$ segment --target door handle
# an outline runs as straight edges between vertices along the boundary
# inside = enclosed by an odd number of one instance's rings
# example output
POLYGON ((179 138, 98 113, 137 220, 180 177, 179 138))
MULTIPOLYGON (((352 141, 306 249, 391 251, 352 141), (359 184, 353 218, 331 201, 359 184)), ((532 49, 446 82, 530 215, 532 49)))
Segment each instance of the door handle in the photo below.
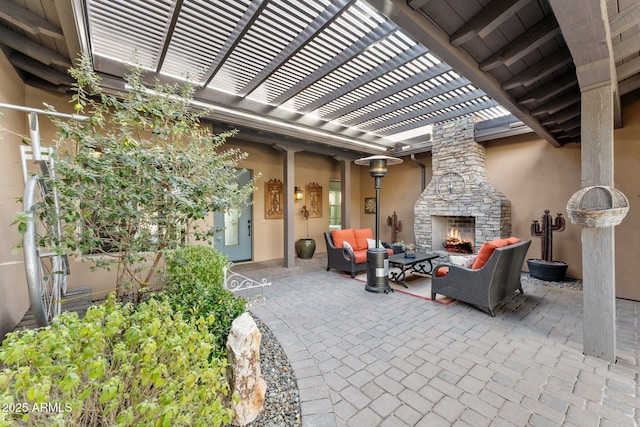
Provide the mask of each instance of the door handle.
POLYGON ((251 220, 249 219, 247 223, 248 225, 248 235, 250 238, 251 234, 251 220))

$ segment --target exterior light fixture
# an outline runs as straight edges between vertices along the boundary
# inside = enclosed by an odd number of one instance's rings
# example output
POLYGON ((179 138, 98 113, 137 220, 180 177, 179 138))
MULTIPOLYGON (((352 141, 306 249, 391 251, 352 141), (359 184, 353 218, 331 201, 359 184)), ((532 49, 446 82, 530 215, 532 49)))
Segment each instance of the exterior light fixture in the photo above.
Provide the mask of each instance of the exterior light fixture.
POLYGON ((386 248, 380 247, 379 234, 380 191, 381 187, 381 178, 387 175, 387 166, 403 163, 402 159, 381 155, 380 154, 356 160, 355 164, 363 166, 369 166, 369 173, 374 179, 376 195, 375 200, 376 204, 375 225, 375 239, 376 243, 374 248, 368 249, 367 254, 367 283, 364 289, 371 292, 382 292, 387 293, 393 291, 388 282, 388 275, 389 269, 388 254, 386 248))
POLYGON ((298 201, 303 199, 303 192, 300 187, 297 187, 296 185, 294 192, 294 198, 297 202, 298 201))

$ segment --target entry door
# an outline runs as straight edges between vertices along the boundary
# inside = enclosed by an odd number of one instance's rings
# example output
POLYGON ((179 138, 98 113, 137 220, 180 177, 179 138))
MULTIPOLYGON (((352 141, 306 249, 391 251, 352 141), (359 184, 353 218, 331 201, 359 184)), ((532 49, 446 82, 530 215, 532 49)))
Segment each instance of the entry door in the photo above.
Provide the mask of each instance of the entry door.
MULTIPOLYGON (((224 227, 214 235, 214 247, 227 257, 230 262, 247 261, 252 259, 252 209, 250 204, 241 209, 235 208, 219 212, 215 212, 214 217, 214 227, 224 227)), ((252 174, 250 170, 238 170, 237 182, 241 187, 249 183, 252 174)))

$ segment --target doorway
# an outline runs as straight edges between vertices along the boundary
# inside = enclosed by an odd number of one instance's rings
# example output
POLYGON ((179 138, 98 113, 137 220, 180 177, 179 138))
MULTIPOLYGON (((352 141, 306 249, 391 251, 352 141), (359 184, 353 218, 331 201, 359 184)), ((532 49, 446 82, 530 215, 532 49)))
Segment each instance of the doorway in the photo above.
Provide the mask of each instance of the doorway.
MULTIPOLYGON (((214 236, 214 247, 224 255, 232 262, 248 261, 252 260, 252 206, 249 202, 244 208, 232 208, 219 211, 214 213, 214 226, 222 228, 216 232, 214 236)), ((252 175, 252 170, 238 170, 237 181, 240 188, 246 185, 250 182, 252 175)))

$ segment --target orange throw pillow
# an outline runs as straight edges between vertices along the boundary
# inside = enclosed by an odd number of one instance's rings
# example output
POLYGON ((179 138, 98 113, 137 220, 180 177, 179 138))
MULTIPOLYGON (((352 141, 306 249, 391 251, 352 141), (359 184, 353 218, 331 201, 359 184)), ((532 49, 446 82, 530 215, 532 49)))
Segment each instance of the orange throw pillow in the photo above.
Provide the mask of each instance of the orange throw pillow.
POLYGON ((509 244, 509 245, 521 242, 521 239, 517 237, 512 236, 512 237, 507 238, 506 240, 509 244))
POLYGON ((441 267, 436 270, 436 277, 443 277, 447 275, 449 271, 449 267, 448 266, 444 266, 442 267, 441 267))
POLYGON ((483 267, 486 263, 495 250, 496 248, 503 247, 508 245, 506 240, 502 239, 496 239, 489 242, 484 242, 471 268, 474 269, 479 269, 483 267))
POLYGON ((349 228, 351 229, 332 230, 331 234, 333 242, 335 247, 339 248, 343 248, 343 242, 346 241, 351 245, 354 250, 357 250, 357 246, 355 237, 353 229, 349 228))
POLYGON ((355 238, 356 245, 354 246, 354 250, 367 250, 368 246, 367 239, 373 239, 373 233, 371 228, 365 228, 363 229, 354 229, 353 231, 355 238))

